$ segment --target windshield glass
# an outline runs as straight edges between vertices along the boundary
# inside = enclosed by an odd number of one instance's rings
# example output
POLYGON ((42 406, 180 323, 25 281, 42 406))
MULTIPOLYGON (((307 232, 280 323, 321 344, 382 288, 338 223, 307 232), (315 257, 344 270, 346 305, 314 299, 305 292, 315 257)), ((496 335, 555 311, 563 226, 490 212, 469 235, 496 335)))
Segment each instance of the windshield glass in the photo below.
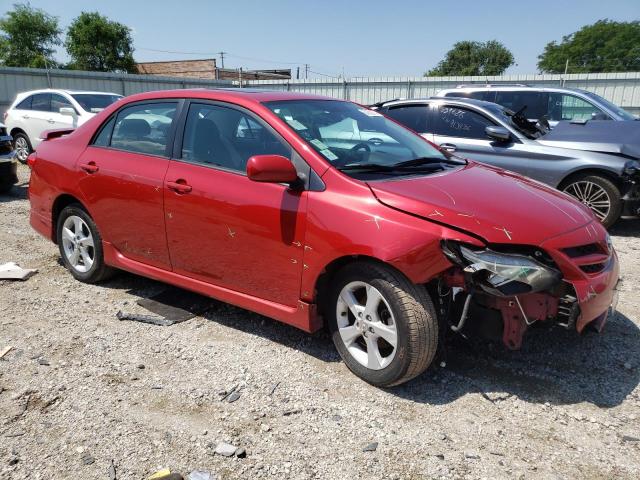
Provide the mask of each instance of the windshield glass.
POLYGON ((619 116, 623 120, 635 120, 636 117, 623 109, 602 97, 592 92, 586 91, 582 91, 585 95, 603 105, 610 110, 619 116))
POLYGON ((123 96, 112 94, 73 94, 72 96, 80 105, 87 112, 97 113, 121 98, 123 96))
POLYGON ((450 158, 422 138, 375 111, 367 109, 350 102, 334 100, 289 100, 285 101, 266 102, 265 105, 277 115, 315 150, 334 166, 342 170, 372 169, 375 165, 380 170, 389 170, 402 164, 402 167, 417 167, 426 164, 437 164, 453 162, 450 158))

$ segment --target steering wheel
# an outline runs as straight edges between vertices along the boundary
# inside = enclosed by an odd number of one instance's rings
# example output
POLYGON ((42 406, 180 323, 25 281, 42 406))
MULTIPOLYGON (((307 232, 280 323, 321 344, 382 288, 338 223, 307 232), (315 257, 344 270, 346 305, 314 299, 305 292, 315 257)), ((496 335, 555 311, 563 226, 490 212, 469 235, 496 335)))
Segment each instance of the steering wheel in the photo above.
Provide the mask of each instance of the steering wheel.
POLYGON ((357 152, 361 150, 369 153, 371 152, 371 148, 368 144, 364 142, 360 142, 352 147, 350 150, 352 152, 357 152))

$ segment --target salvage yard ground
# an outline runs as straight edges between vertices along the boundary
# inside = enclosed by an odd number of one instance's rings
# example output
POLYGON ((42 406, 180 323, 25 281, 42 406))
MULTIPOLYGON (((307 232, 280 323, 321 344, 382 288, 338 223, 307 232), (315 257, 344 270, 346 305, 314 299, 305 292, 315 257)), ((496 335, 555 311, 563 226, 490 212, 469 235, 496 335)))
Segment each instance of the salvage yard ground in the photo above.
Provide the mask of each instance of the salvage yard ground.
POLYGON ((35 233, 28 224, 27 168, 20 166, 21 184, 0 199, 0 264, 11 262, 40 271, 26 282, 0 281, 0 351, 13 347, 0 361, 0 479, 106 479, 112 462, 118 479, 141 479, 164 467, 186 474, 193 470, 207 470, 219 478, 372 479, 482 478, 603 479, 640 478, 640 220, 623 220, 611 233, 621 261, 622 286, 617 316, 600 335, 591 333, 581 337, 561 329, 530 331, 522 351, 512 353, 486 343, 452 342, 446 368, 434 367, 410 384, 386 391, 360 382, 340 361, 326 332, 310 336, 291 327, 212 300, 209 311, 184 323, 164 327, 117 320, 116 311, 146 313, 135 302, 164 290, 163 284, 125 273, 99 286, 80 284, 60 265, 57 247, 35 233), (247 450, 246 458, 224 457, 213 453, 222 440, 247 450), (238 394, 224 398, 235 387, 238 394))

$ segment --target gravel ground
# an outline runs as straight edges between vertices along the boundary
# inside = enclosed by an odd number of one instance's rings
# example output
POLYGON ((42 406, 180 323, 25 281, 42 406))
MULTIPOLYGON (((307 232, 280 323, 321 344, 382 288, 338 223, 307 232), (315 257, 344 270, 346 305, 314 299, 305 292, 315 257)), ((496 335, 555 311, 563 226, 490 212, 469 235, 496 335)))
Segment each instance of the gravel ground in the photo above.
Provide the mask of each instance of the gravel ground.
POLYGON ((610 322, 602 335, 591 333, 581 336, 560 329, 531 331, 519 353, 488 343, 452 342, 447 349, 447 367, 434 367, 410 384, 388 390, 371 387, 353 376, 339 359, 326 332, 310 335, 257 315, 212 301, 206 314, 168 328, 116 320, 117 310, 144 313, 134 302, 166 288, 160 283, 124 273, 98 287, 75 282, 59 263, 57 247, 36 234, 28 225, 27 168, 21 167, 22 183, 7 196, 0 196, 0 264, 11 260, 40 272, 26 282, 0 282, 0 350, 9 345, 14 347, 0 362, 0 478, 18 479, 141 479, 164 467, 185 475, 194 470, 206 470, 220 479, 243 478, 347 479, 506 478, 638 478, 640 474, 640 302, 635 287, 640 284, 640 220, 625 220, 613 232, 624 279, 617 317, 610 322), (220 441, 246 449, 246 459, 213 454, 220 441))

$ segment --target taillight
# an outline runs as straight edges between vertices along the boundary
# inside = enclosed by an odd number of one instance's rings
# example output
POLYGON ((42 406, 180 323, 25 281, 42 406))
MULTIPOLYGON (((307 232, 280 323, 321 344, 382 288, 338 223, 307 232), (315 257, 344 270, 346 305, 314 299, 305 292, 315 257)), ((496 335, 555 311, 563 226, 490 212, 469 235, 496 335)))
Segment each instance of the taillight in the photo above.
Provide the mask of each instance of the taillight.
POLYGON ((35 152, 34 152, 30 154, 27 159, 27 164, 31 170, 34 166, 37 158, 35 152))

